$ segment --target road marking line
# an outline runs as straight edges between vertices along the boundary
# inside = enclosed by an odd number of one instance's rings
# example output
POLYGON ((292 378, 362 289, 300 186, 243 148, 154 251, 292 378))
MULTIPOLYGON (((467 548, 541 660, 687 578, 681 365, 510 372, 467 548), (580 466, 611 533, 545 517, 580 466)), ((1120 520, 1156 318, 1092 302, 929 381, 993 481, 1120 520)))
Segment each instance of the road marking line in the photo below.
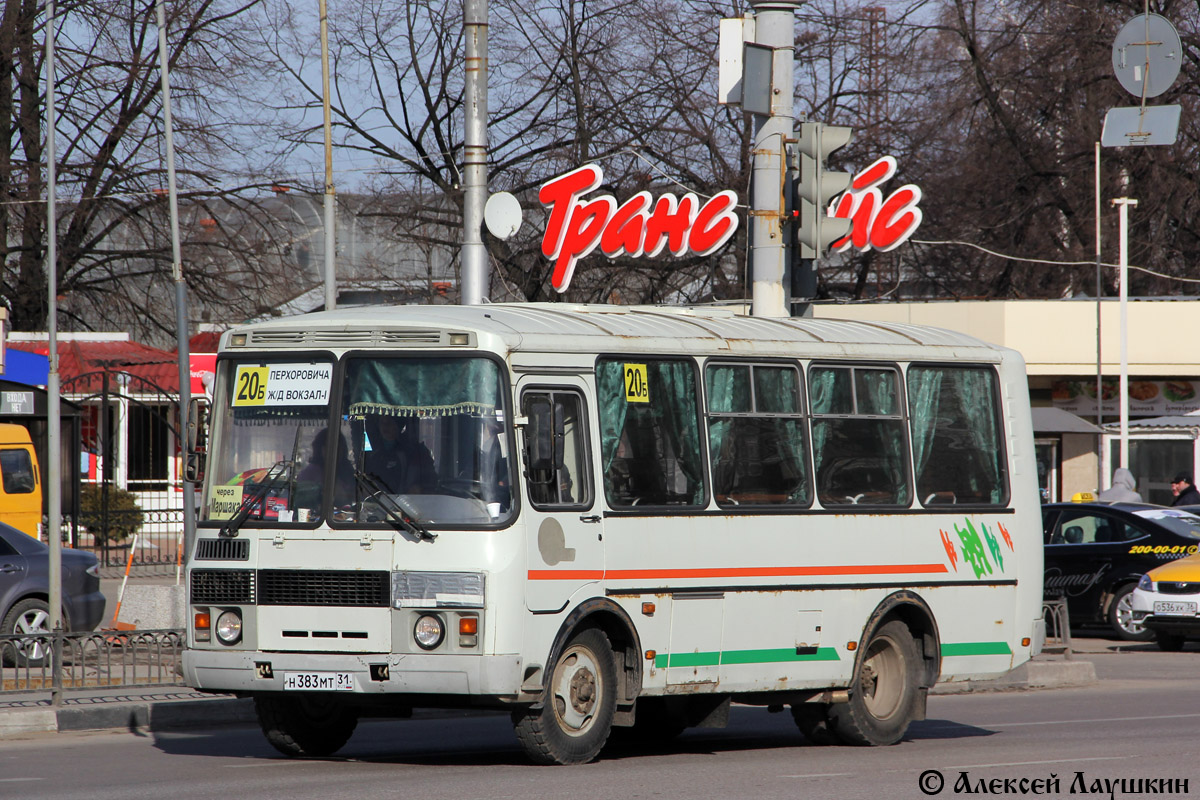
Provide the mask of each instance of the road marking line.
POLYGON ((0 783, 30 782, 45 780, 41 777, 22 777, 20 778, 0 778, 0 783))
POLYGON ((817 773, 813 774, 785 775, 779 776, 782 778, 797 779, 812 778, 835 777, 847 777, 855 775, 857 773, 817 773))
POLYGON ((1080 758, 1067 758, 1048 760, 1013 762, 959 765, 942 767, 947 770, 960 769, 969 769, 999 767, 1009 767, 1034 765, 1057 764, 1067 762, 1073 763, 1087 761, 1107 761, 1121 759, 1138 758, 1142 755, 1130 755, 1128 756, 1115 756, 1080 758))
POLYGON ((1024 722, 998 723, 979 723, 974 727, 993 728, 1050 725, 1077 724, 1086 724, 1112 722, 1146 721, 1150 720, 1157 721, 1167 719, 1188 719, 1200 717, 1200 714, 1182 714, 1178 715, 1162 715, 1116 718, 1083 719, 1075 720, 1055 720, 1024 722))

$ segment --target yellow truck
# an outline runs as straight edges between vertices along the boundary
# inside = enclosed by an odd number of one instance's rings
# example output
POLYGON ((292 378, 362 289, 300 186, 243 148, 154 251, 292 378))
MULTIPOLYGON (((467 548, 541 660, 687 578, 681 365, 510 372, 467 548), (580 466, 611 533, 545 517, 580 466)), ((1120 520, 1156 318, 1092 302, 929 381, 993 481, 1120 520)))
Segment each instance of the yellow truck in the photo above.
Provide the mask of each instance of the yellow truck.
POLYGON ((35 538, 39 538, 42 516, 42 489, 37 456, 27 429, 21 425, 0 423, 0 521, 14 527, 35 538))

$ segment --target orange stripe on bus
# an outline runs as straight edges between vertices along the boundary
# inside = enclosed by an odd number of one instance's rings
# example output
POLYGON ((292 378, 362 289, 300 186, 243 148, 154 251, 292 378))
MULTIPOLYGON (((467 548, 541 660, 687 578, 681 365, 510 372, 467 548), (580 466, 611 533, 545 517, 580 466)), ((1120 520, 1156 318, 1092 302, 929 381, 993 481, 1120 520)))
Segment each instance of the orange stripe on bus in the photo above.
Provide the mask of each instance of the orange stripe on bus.
POLYGON ((755 567, 704 569, 651 569, 597 570, 530 570, 528 574, 529 580, 628 580, 708 578, 771 577, 826 576, 913 574, 918 573, 944 573, 948 571, 944 564, 932 563, 926 564, 870 565, 807 566, 801 567, 755 567))

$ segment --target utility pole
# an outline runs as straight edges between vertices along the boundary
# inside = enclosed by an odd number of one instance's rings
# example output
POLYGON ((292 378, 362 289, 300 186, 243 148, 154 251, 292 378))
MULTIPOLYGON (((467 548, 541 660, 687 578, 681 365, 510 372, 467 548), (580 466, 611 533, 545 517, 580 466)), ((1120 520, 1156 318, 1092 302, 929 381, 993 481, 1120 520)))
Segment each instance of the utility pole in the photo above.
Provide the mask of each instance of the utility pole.
POLYGON ((61 640, 57 635, 64 630, 62 614, 61 471, 61 429, 60 382, 57 337, 57 233, 56 196, 57 191, 55 42, 57 26, 55 1, 49 0, 46 11, 47 26, 45 44, 45 57, 47 77, 47 139, 46 150, 47 172, 47 233, 46 268, 48 291, 47 327, 48 333, 49 367, 47 384, 48 418, 47 463, 45 474, 48 491, 47 540, 49 547, 48 579, 50 592, 49 603, 49 626, 54 635, 51 652, 54 666, 52 704, 57 707, 61 702, 61 640))
POLYGON ((487 301, 490 279, 487 253, 482 240, 482 230, 487 193, 487 125, 488 107, 487 78, 488 0, 464 0, 464 29, 466 44, 464 166, 462 176, 463 198, 463 238, 461 254, 461 272, 460 303, 467 306, 487 301))
MULTIPOLYGON (((187 290, 182 268, 171 106, 164 0, 156 0, 156 17, 163 103, 165 143, 168 180, 168 195, 173 277, 175 286, 177 353, 179 384, 179 431, 181 450, 186 439, 185 429, 190 397, 190 354, 187 317, 187 290)), ((183 540, 184 554, 190 554, 195 532, 194 488, 192 483, 183 478, 182 484, 184 536, 183 540)))
MULTIPOLYGON (((1120 362, 1119 394, 1120 410, 1120 466, 1128 469, 1129 459, 1128 421, 1129 417, 1128 398, 1128 359, 1127 312, 1128 290, 1128 207, 1137 205, 1138 201, 1130 198, 1114 198, 1111 202, 1119 207, 1119 296, 1120 362)), ((1097 402, 1102 402, 1102 397, 1098 396, 1097 402)))
POLYGON ((786 160, 787 149, 793 140, 794 116, 793 106, 794 84, 794 30, 795 12, 803 0, 751 0, 756 19, 755 43, 772 49, 769 115, 756 115, 753 141, 750 228, 752 291, 752 312, 753 316, 788 317, 788 269, 791 259, 791 225, 786 216, 790 183, 786 160))
POLYGON ((322 60, 323 110, 325 162, 324 224, 324 282, 325 310, 333 310, 336 306, 336 283, 335 194, 332 161, 330 77, 328 42, 328 30, 326 0, 319 0, 319 14, 322 60))

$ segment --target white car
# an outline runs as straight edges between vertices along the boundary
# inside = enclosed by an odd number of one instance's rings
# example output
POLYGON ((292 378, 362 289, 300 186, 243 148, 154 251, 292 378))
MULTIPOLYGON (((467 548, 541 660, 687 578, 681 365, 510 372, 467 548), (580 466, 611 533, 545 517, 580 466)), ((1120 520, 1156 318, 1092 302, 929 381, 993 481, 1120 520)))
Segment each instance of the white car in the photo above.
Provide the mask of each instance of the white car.
POLYGON ((1153 632, 1160 648, 1166 651, 1180 651, 1187 639, 1200 639, 1200 553, 1162 565, 1143 575, 1132 595, 1133 618, 1153 632))

